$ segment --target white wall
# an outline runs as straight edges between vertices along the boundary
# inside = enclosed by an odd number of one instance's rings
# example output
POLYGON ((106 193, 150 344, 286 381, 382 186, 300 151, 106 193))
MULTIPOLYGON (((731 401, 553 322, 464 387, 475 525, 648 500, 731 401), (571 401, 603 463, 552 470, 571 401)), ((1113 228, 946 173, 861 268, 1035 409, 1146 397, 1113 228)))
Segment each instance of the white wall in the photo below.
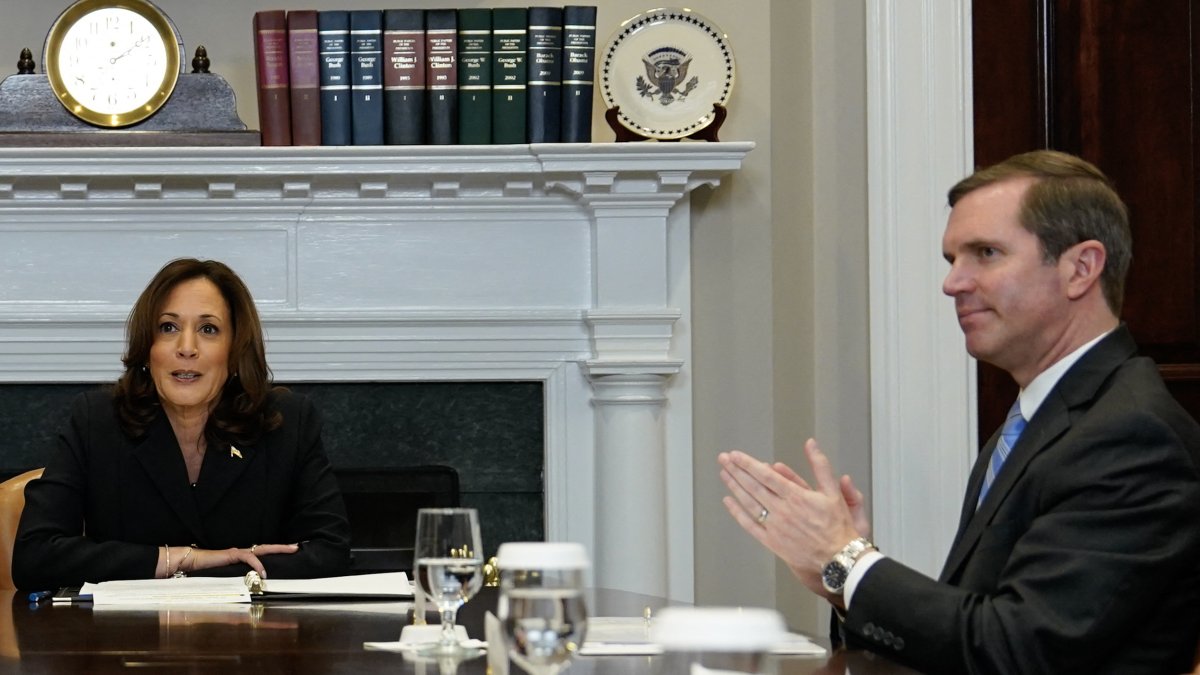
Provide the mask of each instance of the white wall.
MULTIPOLYGON (((722 140, 754 140, 758 145, 740 172, 715 191, 702 191, 694 199, 694 287, 696 574, 698 603, 781 606, 798 629, 819 630, 818 607, 724 512, 715 462, 717 452, 734 446, 800 466, 800 449, 805 437, 816 433, 840 470, 852 473, 866 489, 869 470, 869 430, 866 243, 865 25, 863 3, 844 0, 695 0, 685 4, 718 24, 731 38, 739 71, 722 140)), ((214 70, 230 81, 238 95, 238 112, 251 128, 257 127, 250 17, 259 9, 303 8, 307 5, 276 0, 157 0, 182 32, 188 62, 197 44, 206 45, 214 70)), ((0 36, 13 72, 22 45, 40 55, 43 36, 67 0, 5 0, 0 36)), ((620 22, 655 5, 639 0, 599 0, 598 32, 601 48, 620 22)), ((418 2, 396 0, 389 6, 525 6, 528 2, 501 0, 418 2)), ((321 0, 314 8, 385 8, 390 3, 378 0, 321 0)), ((601 142, 612 138, 598 114, 594 137, 601 142)))

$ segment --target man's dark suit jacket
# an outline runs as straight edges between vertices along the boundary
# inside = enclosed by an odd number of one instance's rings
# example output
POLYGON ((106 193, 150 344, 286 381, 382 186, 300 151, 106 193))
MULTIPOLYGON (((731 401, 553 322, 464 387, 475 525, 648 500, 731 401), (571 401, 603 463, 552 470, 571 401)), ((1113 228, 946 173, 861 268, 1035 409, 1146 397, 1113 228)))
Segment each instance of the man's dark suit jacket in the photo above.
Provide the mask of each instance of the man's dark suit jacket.
POLYGON ((996 437, 986 443, 970 477, 959 530, 938 582, 890 559, 879 560, 861 579, 842 628, 848 641, 930 673, 1178 673, 1190 671, 1200 629, 1200 428, 1168 393, 1152 360, 1135 356, 1136 345, 1124 325, 1095 345, 1067 371, 1031 419, 977 513, 975 507, 996 437))
MULTIPOLYGON (((209 446, 195 487, 190 485, 177 439, 165 415, 161 413, 140 440, 127 437, 118 426, 111 395, 100 391, 83 394, 73 403, 70 419, 41 478, 29 483, 13 557, 13 577, 18 588, 40 590, 107 580, 153 577, 161 545, 193 545, 206 549, 245 548, 257 544, 302 543, 297 553, 261 557, 269 578, 321 577, 346 573, 349 563, 349 527, 337 483, 323 449, 319 416, 306 397, 281 391, 272 395, 272 406, 282 413, 283 425, 250 444, 209 446)), ((241 575, 250 567, 239 564, 196 572, 209 575, 241 575)))

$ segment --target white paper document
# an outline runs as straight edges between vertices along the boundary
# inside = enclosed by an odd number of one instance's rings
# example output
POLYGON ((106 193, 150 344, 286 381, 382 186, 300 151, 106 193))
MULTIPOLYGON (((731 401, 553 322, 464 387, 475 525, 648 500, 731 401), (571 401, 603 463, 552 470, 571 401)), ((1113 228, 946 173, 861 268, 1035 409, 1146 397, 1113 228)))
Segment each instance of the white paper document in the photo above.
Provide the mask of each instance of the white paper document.
POLYGON ((585 641, 580 650, 580 655, 649 654, 662 654, 663 648, 650 640, 650 620, 639 617, 589 617, 585 641))
POLYGON ((191 577, 173 578, 163 579, 124 580, 85 584, 80 590, 80 595, 90 595, 94 605, 191 605, 222 603, 251 603, 251 597, 242 577, 191 577))
MULTIPOLYGON (((409 652, 415 652, 422 648, 427 647, 429 643, 409 643, 397 641, 393 642, 372 642, 363 642, 364 649, 370 651, 409 652)), ((487 643, 481 640, 475 639, 470 639, 459 642, 464 649, 473 650, 487 650, 487 643)))
POLYGON ((228 603, 249 603, 255 598, 289 598, 306 599, 315 598, 363 599, 376 598, 391 599, 412 597, 412 588, 405 572, 395 572, 308 579, 269 579, 263 582, 263 595, 252 595, 244 577, 189 577, 160 579, 124 580, 85 584, 79 591, 80 596, 90 595, 94 605, 174 605, 228 603))
POLYGON ((356 597, 405 598, 413 596, 413 591, 405 571, 308 579, 268 579, 263 582, 263 590, 267 597, 278 594, 295 594, 313 597, 319 596, 356 597))
MULTIPOLYGON (((650 626, 653 621, 640 617, 591 617, 588 621, 586 639, 580 650, 580 655, 646 655, 661 654, 664 648, 650 640, 650 626)), ((827 651, 806 637, 796 633, 787 633, 787 639, 769 649, 772 654, 786 655, 824 656, 827 651)))

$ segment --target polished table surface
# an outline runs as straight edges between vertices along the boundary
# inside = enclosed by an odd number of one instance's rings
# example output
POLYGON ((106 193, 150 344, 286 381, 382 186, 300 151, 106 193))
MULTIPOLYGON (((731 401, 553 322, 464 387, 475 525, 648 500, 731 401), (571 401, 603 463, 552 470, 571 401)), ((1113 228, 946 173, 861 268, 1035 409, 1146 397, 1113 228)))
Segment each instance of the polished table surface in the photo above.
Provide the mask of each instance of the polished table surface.
MULTIPOLYGON (((376 672, 440 675, 488 673, 486 657, 450 666, 417 662, 402 654, 364 650, 364 641, 395 641, 409 619, 408 604, 369 602, 348 603, 276 601, 208 610, 167 609, 131 610, 95 609, 89 605, 29 604, 24 593, 0 590, 0 672, 78 672, 99 673, 149 669, 155 672, 353 673, 376 672)), ((839 652, 826 657, 780 657, 779 675, 852 672, 856 675, 912 673, 868 654, 839 652)), ((578 657, 567 671, 568 675, 623 673, 653 674, 661 658, 641 656, 578 657)), ((631 593, 601 590, 593 592, 591 614, 599 616, 641 616, 644 608, 661 609, 663 601, 631 593)), ((482 637, 482 614, 495 606, 495 589, 487 589, 460 611, 460 621, 474 637, 482 637)))

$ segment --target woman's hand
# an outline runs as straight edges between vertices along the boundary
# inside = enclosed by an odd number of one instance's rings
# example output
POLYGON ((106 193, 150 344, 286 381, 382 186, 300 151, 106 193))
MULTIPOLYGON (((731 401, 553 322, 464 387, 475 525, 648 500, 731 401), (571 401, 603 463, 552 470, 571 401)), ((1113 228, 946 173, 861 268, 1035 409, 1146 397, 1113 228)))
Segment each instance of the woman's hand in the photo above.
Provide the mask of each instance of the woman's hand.
MULTIPOLYGON (((172 563, 165 576, 170 576, 178 570, 187 573, 200 570, 240 563, 246 564, 266 580, 267 575, 260 558, 269 555, 296 553, 299 549, 299 544, 259 544, 248 548, 233 548, 214 550, 184 547, 171 547, 168 558, 172 563)), ((164 556, 160 553, 160 564, 165 564, 164 556)))

